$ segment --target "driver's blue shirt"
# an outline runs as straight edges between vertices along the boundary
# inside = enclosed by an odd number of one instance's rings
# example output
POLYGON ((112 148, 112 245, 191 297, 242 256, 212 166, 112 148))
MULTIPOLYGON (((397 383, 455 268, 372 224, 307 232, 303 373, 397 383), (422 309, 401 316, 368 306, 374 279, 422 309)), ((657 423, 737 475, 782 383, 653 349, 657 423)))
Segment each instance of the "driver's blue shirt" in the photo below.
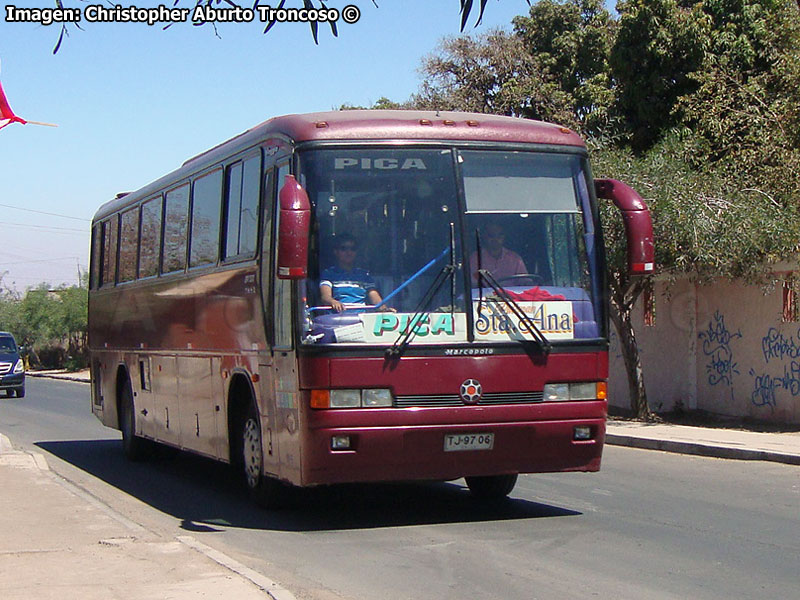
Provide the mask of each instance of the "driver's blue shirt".
POLYGON ((366 304, 367 293, 371 290, 376 289, 375 281, 368 271, 358 268, 354 268, 348 271, 338 266, 332 266, 322 271, 320 279, 320 286, 327 285, 331 287, 333 298, 343 303, 366 304))

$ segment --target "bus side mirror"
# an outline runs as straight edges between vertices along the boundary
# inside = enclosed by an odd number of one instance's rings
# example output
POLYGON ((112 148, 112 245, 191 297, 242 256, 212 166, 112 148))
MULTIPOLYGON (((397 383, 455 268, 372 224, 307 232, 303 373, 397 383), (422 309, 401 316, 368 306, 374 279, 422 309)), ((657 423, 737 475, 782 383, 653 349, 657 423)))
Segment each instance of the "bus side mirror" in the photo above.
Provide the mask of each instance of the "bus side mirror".
POLYGON ((613 201, 614 205, 621 211, 626 232, 627 244, 628 271, 630 276, 651 274, 654 270, 654 246, 652 222, 650 212, 646 204, 636 191, 627 185, 617 180, 609 179, 595 179, 596 197, 613 201))
POLYGON ((281 279, 301 279, 307 277, 308 252, 311 211, 311 206, 307 193, 292 175, 286 175, 284 184, 279 193, 278 252, 277 277, 281 279))

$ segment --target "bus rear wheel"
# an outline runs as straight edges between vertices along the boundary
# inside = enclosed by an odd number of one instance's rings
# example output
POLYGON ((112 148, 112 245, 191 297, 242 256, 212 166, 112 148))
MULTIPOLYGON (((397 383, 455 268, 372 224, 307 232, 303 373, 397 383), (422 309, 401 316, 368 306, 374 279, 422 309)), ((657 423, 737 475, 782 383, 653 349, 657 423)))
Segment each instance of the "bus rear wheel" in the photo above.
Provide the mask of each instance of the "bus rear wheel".
POLYGON ((147 446, 147 440, 137 436, 135 432, 135 410, 132 391, 129 384, 125 384, 122 389, 119 406, 119 423, 122 434, 122 439, 123 451, 126 458, 132 461, 140 461, 146 459, 149 454, 149 449, 147 446))
POLYGON ((270 509, 281 508, 287 504, 288 486, 274 478, 264 475, 263 470, 263 443, 260 422, 256 408, 252 403, 242 421, 240 435, 244 476, 250 497, 255 503, 264 508, 270 509))
POLYGON ((495 500, 505 498, 514 488, 518 478, 518 474, 512 474, 508 475, 482 476, 466 477, 465 479, 470 492, 478 498, 488 500, 495 500))

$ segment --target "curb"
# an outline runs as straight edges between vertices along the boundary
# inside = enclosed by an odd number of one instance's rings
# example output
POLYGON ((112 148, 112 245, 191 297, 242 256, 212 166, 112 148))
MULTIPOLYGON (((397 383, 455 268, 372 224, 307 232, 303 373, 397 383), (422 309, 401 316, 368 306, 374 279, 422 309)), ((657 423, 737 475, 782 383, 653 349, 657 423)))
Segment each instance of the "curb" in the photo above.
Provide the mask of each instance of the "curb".
POLYGON ((657 450, 673 453, 686 454, 729 459, 744 460, 757 460, 775 462, 792 465, 800 465, 800 456, 770 451, 731 447, 690 442, 657 439, 606 433, 605 443, 612 445, 630 447, 642 449, 657 450))
POLYGON ((4 435, 5 434, 0 433, 0 455, 14 453, 15 451, 11 443, 9 438, 4 435))
POLYGON ((190 536, 177 536, 176 539, 183 544, 204 555, 221 566, 249 581, 259 588, 274 600, 298 600, 292 593, 271 579, 247 567, 223 553, 212 548, 190 536))
POLYGON ((89 384, 90 380, 83 378, 66 374, 43 373, 28 371, 26 373, 26 377, 43 378, 71 381, 80 383, 84 383, 89 384))

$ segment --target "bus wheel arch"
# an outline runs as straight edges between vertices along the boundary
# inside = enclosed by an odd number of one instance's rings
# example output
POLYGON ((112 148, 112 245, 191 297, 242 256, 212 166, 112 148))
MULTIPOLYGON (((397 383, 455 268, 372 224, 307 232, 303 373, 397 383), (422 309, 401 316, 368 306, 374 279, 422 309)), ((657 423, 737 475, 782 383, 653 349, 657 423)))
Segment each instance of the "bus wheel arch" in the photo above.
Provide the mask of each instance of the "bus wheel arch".
POLYGON ((231 464, 240 468, 242 464, 242 439, 241 434, 244 420, 251 405, 255 405, 255 394, 249 378, 245 373, 235 372, 231 378, 228 388, 228 407, 227 414, 229 449, 229 459, 231 464))
POLYGON ((134 396, 129 375, 124 365, 120 365, 117 370, 116 387, 116 402, 118 427, 122 433, 122 442, 123 452, 127 459, 134 461, 139 461, 148 457, 149 451, 146 440, 136 435, 136 413, 134 396))
POLYGON ((250 497, 257 504, 264 508, 273 509, 286 505, 289 486, 264 473, 264 442, 260 416, 255 397, 250 381, 244 374, 234 374, 229 389, 229 418, 230 462, 242 475, 250 497))
POLYGON ((116 371, 116 372, 114 393, 117 423, 117 428, 122 430, 122 419, 123 397, 125 393, 125 388, 131 386, 130 378, 126 366, 123 364, 119 364, 116 371))

